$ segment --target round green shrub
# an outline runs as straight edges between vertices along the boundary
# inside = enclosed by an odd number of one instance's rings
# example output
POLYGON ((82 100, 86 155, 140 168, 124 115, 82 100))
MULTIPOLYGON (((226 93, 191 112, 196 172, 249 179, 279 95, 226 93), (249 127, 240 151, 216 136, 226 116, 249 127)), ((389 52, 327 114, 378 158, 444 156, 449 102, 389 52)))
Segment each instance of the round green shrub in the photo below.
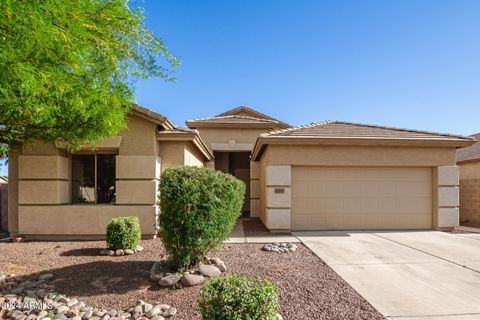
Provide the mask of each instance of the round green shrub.
POLYGON ((199 302, 201 314, 203 320, 273 320, 277 319, 278 303, 278 288, 273 284, 266 280, 254 277, 249 277, 245 275, 233 275, 216 278, 207 282, 201 289, 199 302))
POLYGON ((245 191, 245 184, 231 175, 225 174, 210 168, 184 166, 169 168, 162 173, 160 188, 160 199, 161 211, 159 219, 160 233, 166 250, 170 255, 173 262, 178 268, 183 269, 196 264, 211 250, 217 248, 227 239, 240 215, 245 191))
POLYGON ((108 248, 113 250, 120 249, 134 249, 138 245, 141 238, 141 234, 140 225, 138 217, 134 216, 130 216, 128 217, 121 217, 113 218, 107 227, 106 238, 108 248))

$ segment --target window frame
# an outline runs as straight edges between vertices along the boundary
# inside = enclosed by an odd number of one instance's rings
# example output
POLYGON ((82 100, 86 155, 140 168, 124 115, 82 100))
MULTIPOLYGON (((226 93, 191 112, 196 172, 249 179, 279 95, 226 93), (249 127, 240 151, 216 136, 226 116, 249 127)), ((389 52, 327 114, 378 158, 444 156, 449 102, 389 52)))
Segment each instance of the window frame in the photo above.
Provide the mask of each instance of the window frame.
MULTIPOLYGON (((70 184, 69 182, 70 187, 70 204, 75 205, 116 205, 116 196, 114 201, 107 203, 98 203, 97 177, 97 173, 98 163, 97 164, 98 155, 110 155, 115 157, 115 163, 116 161, 116 156, 118 156, 118 151, 108 150, 99 150, 94 152, 88 151, 80 151, 70 155, 70 184), (94 155, 94 202, 74 202, 73 197, 73 157, 77 155, 94 155)), ((116 165, 114 169, 115 171, 115 192, 116 190, 116 184, 117 178, 116 165)))

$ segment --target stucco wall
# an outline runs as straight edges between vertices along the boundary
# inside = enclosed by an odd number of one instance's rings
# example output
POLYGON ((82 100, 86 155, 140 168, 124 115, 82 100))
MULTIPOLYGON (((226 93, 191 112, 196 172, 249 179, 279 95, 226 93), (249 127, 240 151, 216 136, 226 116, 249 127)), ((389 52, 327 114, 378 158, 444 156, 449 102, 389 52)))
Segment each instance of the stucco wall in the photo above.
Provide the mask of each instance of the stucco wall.
POLYGON ((257 129, 237 128, 198 128, 200 135, 205 142, 211 146, 214 151, 230 151, 237 150, 250 151, 253 147, 258 135, 267 131, 266 129, 256 128, 257 129), (234 143, 230 142, 234 141, 234 143))
POLYGON ((301 145, 272 145, 267 147, 271 152, 269 164, 274 165, 315 165, 338 166, 346 165, 349 166, 359 166, 363 165, 372 166, 428 166, 455 165, 455 148, 427 148, 411 147, 353 146, 329 146, 301 145))
POLYGON ((48 206, 19 206, 19 229, 21 235, 31 238, 49 238, 49 235, 56 239, 61 237, 70 238, 84 239, 103 239, 105 236, 105 230, 107 225, 113 217, 124 216, 138 216, 140 220, 142 232, 143 236, 152 236, 156 210, 155 206, 147 205, 143 206, 99 205, 52 205, 48 206))
POLYGON ((259 175, 260 195, 260 211, 259 216, 264 225, 268 225, 267 216, 266 214, 267 210, 267 196, 266 173, 266 168, 270 160, 270 149, 266 149, 262 157, 259 162, 259 171, 260 177, 259 175))
MULTIPOLYGON (((156 202, 157 188, 161 170, 161 162, 155 133, 157 124, 134 116, 129 119, 129 126, 119 137, 109 138, 96 144, 96 150, 116 154, 116 204, 79 204, 71 205, 71 156, 65 150, 58 148, 52 143, 36 143, 22 147, 18 152, 11 152, 9 174, 12 181, 10 191, 9 228, 13 235, 46 238, 50 236, 57 238, 104 238, 106 225, 114 216, 139 215, 144 236, 153 236, 156 232, 155 228, 157 211, 156 202)), ((81 153, 88 153, 93 151, 91 146, 85 146, 81 153)), ((178 158, 183 159, 183 147, 178 158)))
POLYGON ((153 155, 157 154, 156 128, 156 124, 138 117, 129 117, 128 128, 122 132, 122 141, 119 150, 119 154, 132 155, 153 155))
POLYGON ((8 230, 8 185, 9 184, 0 182, 0 229, 4 230, 8 230))
POLYGON ((460 221, 471 225, 480 226, 480 161, 476 162, 464 163, 459 164, 460 170, 460 221))
POLYGON ((162 163, 162 171, 170 167, 184 165, 185 161, 185 151, 186 145, 185 141, 160 141, 158 144, 158 155, 161 159, 162 163))
POLYGON ((204 163, 202 159, 203 158, 199 151, 195 147, 192 142, 187 142, 185 146, 184 153, 184 165, 201 167, 205 164, 204 163))

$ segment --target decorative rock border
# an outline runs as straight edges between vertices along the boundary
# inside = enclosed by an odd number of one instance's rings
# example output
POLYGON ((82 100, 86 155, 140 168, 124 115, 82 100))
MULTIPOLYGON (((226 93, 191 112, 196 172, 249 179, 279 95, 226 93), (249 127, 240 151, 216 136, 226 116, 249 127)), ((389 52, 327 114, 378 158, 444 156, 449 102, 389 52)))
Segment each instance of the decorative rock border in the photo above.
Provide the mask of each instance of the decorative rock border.
POLYGON ((97 308, 89 307, 83 302, 75 298, 70 298, 54 291, 54 286, 45 282, 53 278, 53 274, 43 274, 38 277, 38 280, 25 280, 12 274, 6 275, 0 272, 0 319, 29 320, 119 320, 139 319, 162 320, 175 316, 177 312, 177 309, 166 304, 159 304, 153 305, 139 299, 135 305, 125 310, 97 308))
POLYGON ((281 253, 295 252, 298 248, 295 244, 290 242, 286 243, 281 243, 276 242, 269 244, 265 244, 262 248, 263 251, 281 253))
POLYGON ((100 250, 99 254, 105 256, 119 256, 130 255, 138 253, 143 251, 145 249, 141 246, 139 244, 136 248, 132 249, 116 249, 118 250, 104 249, 100 250))
POLYGON ((162 287, 171 287, 178 288, 194 286, 202 284, 206 278, 214 278, 219 276, 227 270, 225 263, 217 257, 213 258, 207 258, 210 264, 206 264, 200 263, 198 268, 186 271, 182 274, 175 272, 168 272, 168 268, 165 261, 155 262, 151 269, 149 279, 156 282, 162 287))

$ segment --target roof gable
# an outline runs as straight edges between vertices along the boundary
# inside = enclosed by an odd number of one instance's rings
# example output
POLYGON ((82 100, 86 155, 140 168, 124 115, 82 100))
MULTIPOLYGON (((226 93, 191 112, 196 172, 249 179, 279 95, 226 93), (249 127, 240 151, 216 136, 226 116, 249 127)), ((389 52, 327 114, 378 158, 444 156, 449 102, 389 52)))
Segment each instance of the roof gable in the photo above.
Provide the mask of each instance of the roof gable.
POLYGON ((458 162, 480 161, 480 133, 469 136, 473 138, 478 141, 471 146, 459 149, 458 149, 456 154, 457 158, 457 162, 458 162))
POLYGON ((240 106, 238 107, 237 107, 217 115, 214 117, 231 116, 235 115, 238 116, 242 116, 255 118, 260 119, 264 119, 274 121, 281 125, 282 126, 289 127, 291 126, 279 120, 246 106, 240 106))

